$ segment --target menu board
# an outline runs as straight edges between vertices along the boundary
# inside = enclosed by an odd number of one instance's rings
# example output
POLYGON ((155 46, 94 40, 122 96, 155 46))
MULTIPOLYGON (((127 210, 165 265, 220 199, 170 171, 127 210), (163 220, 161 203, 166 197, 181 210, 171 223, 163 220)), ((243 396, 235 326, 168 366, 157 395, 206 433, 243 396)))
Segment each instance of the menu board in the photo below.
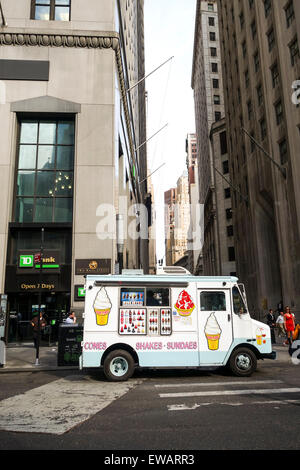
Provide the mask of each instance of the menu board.
POLYGON ((172 326, 171 322, 172 318, 172 314, 171 309, 165 308, 167 309, 161 309, 160 326, 160 331, 161 335, 170 335, 172 332, 172 326))
POLYGON ((121 307, 119 311, 119 335, 143 335, 156 336, 163 335, 167 336, 172 334, 172 312, 170 308, 158 308, 154 307, 142 308, 123 308, 121 307))
POLYGON ((148 334, 151 335, 159 335, 159 328, 160 324, 159 319, 159 309, 157 308, 148 308, 148 334))
POLYGON ((144 304, 144 291, 136 292, 126 291, 122 291, 121 294, 121 304, 123 307, 136 306, 143 306, 144 304))
POLYGON ((141 309, 135 308, 131 309, 127 308, 121 308, 119 316, 119 334, 124 335, 122 334, 131 335, 146 335, 147 331, 146 324, 146 309, 141 309))

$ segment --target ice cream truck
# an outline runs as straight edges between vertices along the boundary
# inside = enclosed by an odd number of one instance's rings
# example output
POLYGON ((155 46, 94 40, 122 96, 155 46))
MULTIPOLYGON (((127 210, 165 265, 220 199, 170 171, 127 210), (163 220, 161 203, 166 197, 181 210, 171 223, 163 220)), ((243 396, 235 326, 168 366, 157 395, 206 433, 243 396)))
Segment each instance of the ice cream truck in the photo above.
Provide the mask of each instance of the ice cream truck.
POLYGON ((250 317, 244 288, 235 277, 200 277, 191 275, 184 268, 168 267, 161 268, 156 275, 146 275, 133 271, 120 275, 86 276, 85 291, 84 326, 80 368, 102 368, 107 379, 111 381, 124 381, 131 377, 136 367, 141 368, 194 368, 227 366, 236 376, 250 376, 255 370, 259 359, 276 359, 276 353, 272 351, 270 327, 250 317))

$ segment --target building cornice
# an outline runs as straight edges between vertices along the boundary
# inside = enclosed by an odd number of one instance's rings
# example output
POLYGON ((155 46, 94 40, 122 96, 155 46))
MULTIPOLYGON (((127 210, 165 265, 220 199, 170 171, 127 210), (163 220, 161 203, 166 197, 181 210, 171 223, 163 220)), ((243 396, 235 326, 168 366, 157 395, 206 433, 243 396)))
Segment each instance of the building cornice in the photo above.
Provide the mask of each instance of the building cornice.
POLYGON ((6 29, 0 32, 0 46, 34 46, 57 47, 82 48, 105 49, 111 48, 115 50, 118 48, 119 40, 119 35, 115 32, 102 32, 98 33, 94 31, 82 31, 78 30, 63 32, 60 30, 52 30, 54 31, 19 29, 6 29))
POLYGON ((78 30, 63 32, 60 30, 47 31, 43 30, 36 30, 9 28, 5 28, 5 31, 0 31, 0 46, 52 47, 55 48, 61 47, 66 48, 97 49, 101 50, 106 49, 112 49, 115 53, 122 100, 124 107, 124 111, 132 161, 136 162, 134 145, 133 140, 127 92, 123 67, 119 33, 111 31, 107 32, 83 31, 78 30))

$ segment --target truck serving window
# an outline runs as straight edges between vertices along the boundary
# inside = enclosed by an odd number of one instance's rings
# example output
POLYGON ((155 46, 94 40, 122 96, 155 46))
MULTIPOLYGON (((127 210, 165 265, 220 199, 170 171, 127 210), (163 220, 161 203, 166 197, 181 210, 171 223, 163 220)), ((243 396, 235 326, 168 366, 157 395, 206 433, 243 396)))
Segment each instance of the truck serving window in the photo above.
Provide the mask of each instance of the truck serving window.
POLYGON ((167 288, 147 288, 146 291, 146 305, 149 306, 164 306, 166 307, 170 305, 169 294, 169 289, 167 288))
POLYGON ((223 292, 201 292, 200 297, 200 301, 201 311, 226 311, 226 304, 225 293, 223 292))
POLYGON ((238 288, 235 286, 232 288, 233 304, 234 313, 237 314, 247 313, 247 311, 244 300, 243 299, 238 288))

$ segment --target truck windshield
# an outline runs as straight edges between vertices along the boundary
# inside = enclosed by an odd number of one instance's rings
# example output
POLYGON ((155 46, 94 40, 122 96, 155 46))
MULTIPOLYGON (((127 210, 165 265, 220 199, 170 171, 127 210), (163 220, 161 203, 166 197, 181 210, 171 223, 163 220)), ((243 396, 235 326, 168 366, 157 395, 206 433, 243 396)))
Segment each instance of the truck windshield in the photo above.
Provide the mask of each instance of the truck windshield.
POLYGON ((232 290, 233 301, 233 305, 234 313, 236 314, 240 314, 247 313, 247 309, 244 301, 238 288, 239 287, 234 286, 232 290))

